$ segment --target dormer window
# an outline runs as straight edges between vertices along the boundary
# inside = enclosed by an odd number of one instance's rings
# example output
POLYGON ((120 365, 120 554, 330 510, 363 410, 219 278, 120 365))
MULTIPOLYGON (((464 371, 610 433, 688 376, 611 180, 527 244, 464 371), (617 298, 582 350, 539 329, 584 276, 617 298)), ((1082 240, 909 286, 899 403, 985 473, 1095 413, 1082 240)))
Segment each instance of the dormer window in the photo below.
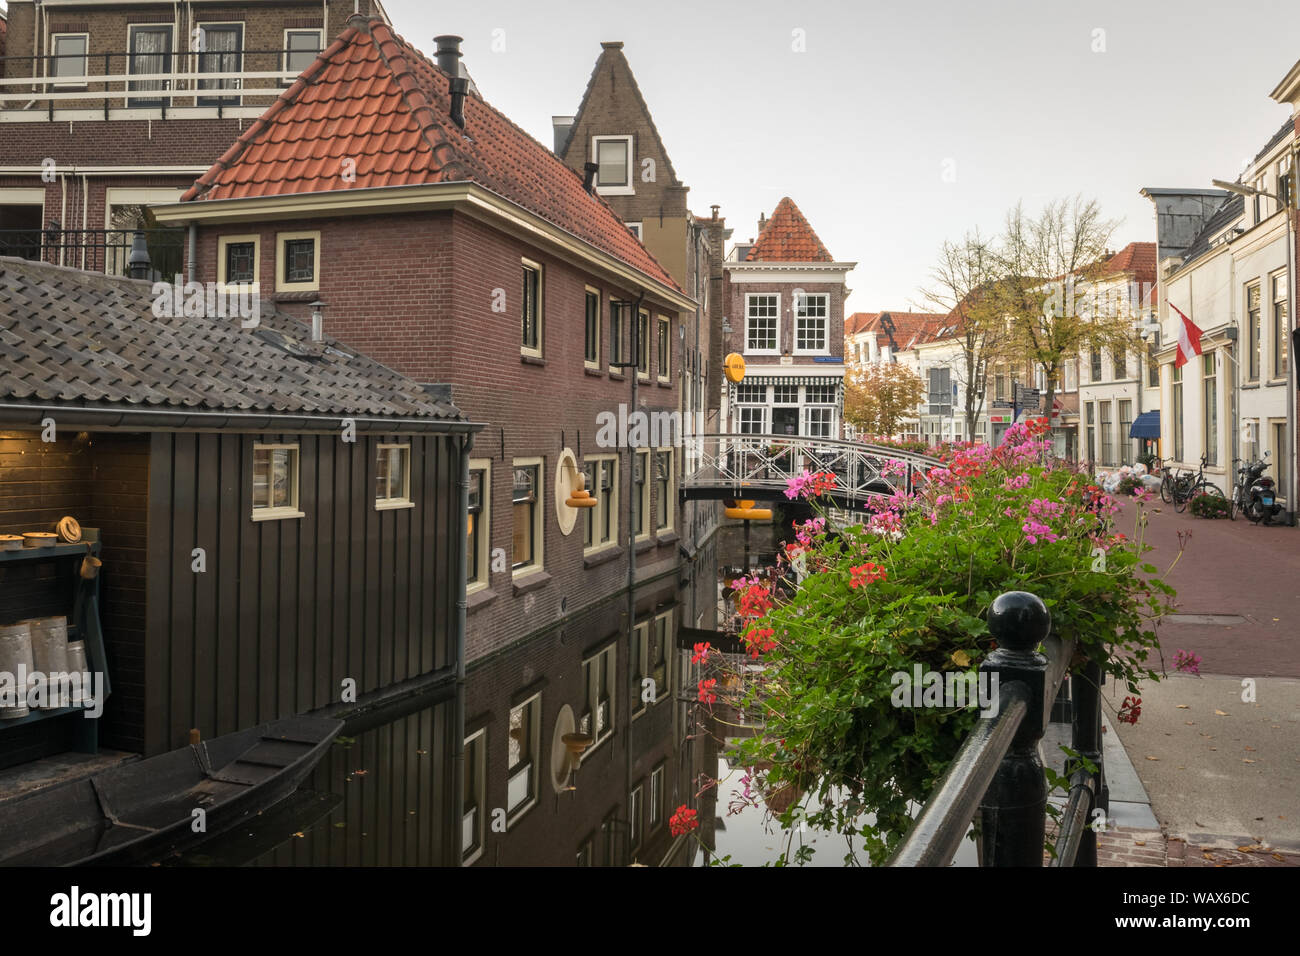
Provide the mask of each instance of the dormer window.
POLYGON ((635 192, 632 181, 632 164, 633 138, 630 134, 623 136, 597 136, 592 138, 592 155, 598 167, 595 182, 597 192, 604 195, 631 195, 635 192))

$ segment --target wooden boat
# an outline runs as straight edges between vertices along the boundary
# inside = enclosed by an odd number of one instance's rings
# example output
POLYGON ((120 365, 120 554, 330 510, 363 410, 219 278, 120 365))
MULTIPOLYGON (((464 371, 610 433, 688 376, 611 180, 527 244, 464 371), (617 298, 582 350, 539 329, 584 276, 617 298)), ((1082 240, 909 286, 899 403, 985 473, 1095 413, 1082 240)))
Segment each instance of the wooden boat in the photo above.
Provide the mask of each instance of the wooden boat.
POLYGON ((124 764, 101 773, 38 790, 0 804, 0 866, 123 865, 151 862, 207 839, 272 806, 291 794, 323 757, 344 724, 340 720, 294 716, 192 745, 151 758, 124 764), (195 820, 202 818, 205 829, 195 833, 195 820))

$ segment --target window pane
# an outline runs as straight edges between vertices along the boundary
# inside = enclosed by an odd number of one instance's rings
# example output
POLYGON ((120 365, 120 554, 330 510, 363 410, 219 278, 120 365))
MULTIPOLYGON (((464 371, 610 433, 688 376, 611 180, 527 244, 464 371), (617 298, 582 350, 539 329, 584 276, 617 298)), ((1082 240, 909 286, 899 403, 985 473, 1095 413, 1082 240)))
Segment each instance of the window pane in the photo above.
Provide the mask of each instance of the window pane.
POLYGON ((254 281, 255 253, 255 243, 247 242, 226 244, 226 283, 249 282, 254 281))
POLYGON ((316 31, 290 31, 287 36, 286 45, 287 49, 285 69, 289 72, 300 73, 314 61, 320 48, 320 34, 316 31))
POLYGON ((86 73, 87 38, 83 36, 56 36, 54 40, 53 51, 56 57, 53 62, 52 75, 56 77, 84 77, 86 73))
POLYGON ((272 506, 277 508, 288 507, 292 504, 291 497, 292 465, 292 452, 288 449, 274 449, 272 463, 272 506))
POLYGON ((522 317, 522 347, 537 351, 539 338, 538 309, 539 274, 536 269, 527 266, 523 268, 522 317))
POLYGON ((628 141, 620 139, 618 140, 600 140, 597 144, 597 162, 599 166, 597 185, 602 186, 628 186, 628 141))
POLYGON ((254 454, 253 479, 253 508, 265 508, 270 507, 270 495, 271 449, 255 449, 254 454))
POLYGON ((315 239, 291 239, 284 242, 285 282, 314 282, 314 261, 315 239))
POLYGON ((589 292, 586 295, 585 340, 584 360, 589 363, 594 363, 598 361, 599 321, 599 295, 589 292))

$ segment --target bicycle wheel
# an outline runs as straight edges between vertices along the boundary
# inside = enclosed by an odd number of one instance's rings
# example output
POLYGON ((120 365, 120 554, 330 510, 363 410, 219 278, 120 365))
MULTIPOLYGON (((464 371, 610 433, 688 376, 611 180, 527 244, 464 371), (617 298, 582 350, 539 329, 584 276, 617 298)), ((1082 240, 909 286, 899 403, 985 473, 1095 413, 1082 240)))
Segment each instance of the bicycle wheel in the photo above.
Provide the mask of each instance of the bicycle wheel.
POLYGON ((1217 484, 1201 481, 1193 491, 1193 497, 1203 494, 1213 495, 1227 500, 1227 497, 1217 484))
POLYGON ((1182 486, 1181 484, 1176 482, 1172 488, 1171 493, 1175 510, 1178 514, 1185 511, 1191 496, 1191 488, 1182 486))
POLYGON ((1160 496, 1163 502, 1167 504, 1172 502, 1172 480, 1167 472, 1162 479, 1160 487, 1160 496))
POLYGON ((1241 488, 1234 486, 1233 494, 1230 500, 1229 516, 1230 520, 1234 520, 1238 511, 1244 510, 1241 506, 1240 500, 1241 488))

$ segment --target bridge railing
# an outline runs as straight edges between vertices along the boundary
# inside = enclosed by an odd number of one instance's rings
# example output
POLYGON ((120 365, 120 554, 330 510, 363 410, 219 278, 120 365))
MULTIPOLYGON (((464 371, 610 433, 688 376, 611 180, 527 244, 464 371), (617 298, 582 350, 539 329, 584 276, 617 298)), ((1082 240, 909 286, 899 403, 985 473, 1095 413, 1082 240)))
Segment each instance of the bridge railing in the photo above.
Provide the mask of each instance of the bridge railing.
POLYGON ((789 480, 806 470, 813 473, 831 473, 836 479, 835 497, 857 500, 872 496, 886 496, 912 488, 915 476, 941 464, 938 460, 890 447, 834 439, 784 435, 716 434, 690 438, 696 468, 685 476, 683 484, 685 489, 706 487, 729 489, 742 498, 747 490, 785 490, 789 480))
MULTIPOLYGON (((949 866, 976 813, 981 817, 977 830, 981 867, 1042 866, 1045 847, 1048 790, 1037 748, 1050 718, 1051 707, 1067 671, 1075 646, 1050 634, 1050 614, 1039 598, 1025 592, 1008 592, 994 600, 987 623, 998 645, 979 670, 998 675, 999 705, 995 716, 981 720, 955 756, 947 771, 887 865, 894 866, 949 866)), ((1070 788, 1054 847, 1053 867, 1097 866, 1096 831, 1090 827, 1095 809, 1109 810, 1101 748, 1100 701, 1100 665, 1092 661, 1071 685, 1073 694, 1072 749, 1096 768, 1089 771, 1079 760, 1071 767, 1070 788)))

